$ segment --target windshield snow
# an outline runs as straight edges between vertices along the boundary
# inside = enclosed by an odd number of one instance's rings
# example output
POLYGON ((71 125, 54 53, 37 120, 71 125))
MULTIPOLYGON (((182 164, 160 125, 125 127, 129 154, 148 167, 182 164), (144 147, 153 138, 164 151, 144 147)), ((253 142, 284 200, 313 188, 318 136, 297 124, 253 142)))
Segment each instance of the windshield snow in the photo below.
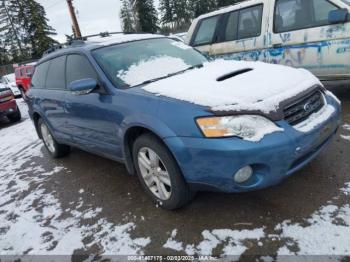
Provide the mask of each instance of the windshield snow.
POLYGON ((344 2, 349 5, 350 5, 350 0, 341 0, 344 2))
POLYGON ((155 39, 131 42, 102 48, 95 50, 93 54, 95 58, 109 78, 111 79, 116 86, 125 88, 135 86, 150 81, 165 77, 172 74, 186 70, 193 67, 199 66, 206 62, 206 58, 192 48, 180 42, 165 38, 160 39, 155 39))

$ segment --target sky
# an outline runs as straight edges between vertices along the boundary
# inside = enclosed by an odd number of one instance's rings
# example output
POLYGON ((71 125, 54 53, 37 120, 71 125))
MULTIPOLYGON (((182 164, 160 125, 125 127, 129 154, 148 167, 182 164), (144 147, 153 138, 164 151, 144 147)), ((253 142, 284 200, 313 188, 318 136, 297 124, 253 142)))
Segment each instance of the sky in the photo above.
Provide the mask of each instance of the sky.
MULTIPOLYGON (((74 0, 73 3, 76 11, 79 24, 83 35, 94 34, 107 31, 111 32, 120 31, 121 27, 119 15, 120 12, 121 0, 74 0)), ((57 31, 57 35, 52 37, 61 42, 65 42, 66 39, 65 34, 72 35, 72 24, 67 5, 66 0, 36 0, 45 7, 49 24, 57 31)), ((154 2, 158 5, 158 1, 154 2)))

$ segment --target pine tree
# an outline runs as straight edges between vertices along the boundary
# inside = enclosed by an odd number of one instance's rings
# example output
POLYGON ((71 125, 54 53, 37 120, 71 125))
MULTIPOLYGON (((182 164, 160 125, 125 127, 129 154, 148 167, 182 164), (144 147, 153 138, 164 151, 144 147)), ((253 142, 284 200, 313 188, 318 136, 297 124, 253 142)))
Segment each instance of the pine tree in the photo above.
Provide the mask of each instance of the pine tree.
POLYGON ((191 14, 189 11, 190 8, 187 0, 173 0, 173 12, 175 20, 176 26, 178 28, 180 28, 185 25, 190 23, 191 18, 191 14))
POLYGON ((157 26, 158 21, 157 12, 154 6, 154 4, 153 0, 134 0, 133 4, 137 19, 137 30, 142 32, 155 33, 158 31, 158 24, 157 26))
POLYGON ((217 5, 216 0, 190 0, 190 8, 192 11, 192 17, 195 18, 201 15, 212 11, 216 9, 217 9, 217 5))
POLYGON ((160 0, 159 5, 159 9, 161 18, 160 21, 162 25, 166 25, 165 26, 174 22, 173 9, 173 0, 160 0))
POLYGON ((122 7, 120 13, 120 18, 123 32, 135 32, 135 28, 136 28, 134 16, 131 5, 130 0, 123 0, 122 3, 122 7))
POLYGON ((21 13, 24 13, 20 17, 20 22, 23 27, 25 31, 25 35, 24 42, 31 45, 32 58, 40 58, 44 52, 57 42, 49 36, 56 35, 55 31, 52 27, 48 25, 48 21, 45 10, 42 5, 37 2, 33 0, 15 0, 21 4, 21 13))
POLYGON ((241 1, 239 0, 217 0, 217 6, 219 7, 223 7, 235 4, 236 3, 241 1))
POLYGON ((46 13, 43 7, 34 0, 2 0, 0 7, 0 35, 2 39, 2 47, 9 55, 10 60, 13 62, 19 62, 34 58, 40 58, 43 52, 52 46, 56 42, 50 36, 56 33, 54 29, 48 25, 48 21, 46 17, 46 13))
POLYGON ((18 61, 23 59, 25 55, 22 44, 22 36, 20 32, 20 26, 15 18, 18 17, 18 6, 15 5, 13 1, 9 0, 2 0, 0 4, 0 30, 1 44, 3 49, 6 50, 7 54, 12 61, 18 61))

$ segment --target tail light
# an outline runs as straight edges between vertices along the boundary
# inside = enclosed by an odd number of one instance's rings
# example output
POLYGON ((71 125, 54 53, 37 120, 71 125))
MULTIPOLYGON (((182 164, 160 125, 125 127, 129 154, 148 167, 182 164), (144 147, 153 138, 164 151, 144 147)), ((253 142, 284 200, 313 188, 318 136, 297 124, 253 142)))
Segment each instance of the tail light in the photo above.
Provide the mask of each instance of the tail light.
POLYGON ((0 103, 6 102, 11 100, 14 99, 14 96, 11 90, 2 90, 4 91, 0 91, 0 103))

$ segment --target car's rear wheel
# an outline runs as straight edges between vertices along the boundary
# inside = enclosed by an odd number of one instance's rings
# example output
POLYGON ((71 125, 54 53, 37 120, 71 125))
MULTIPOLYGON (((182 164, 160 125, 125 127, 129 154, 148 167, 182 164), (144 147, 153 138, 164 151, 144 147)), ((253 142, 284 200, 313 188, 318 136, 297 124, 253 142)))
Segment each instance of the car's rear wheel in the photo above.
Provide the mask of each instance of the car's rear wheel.
POLYGON ((19 122, 21 119, 21 113, 19 109, 19 108, 16 109, 18 110, 14 113, 7 116, 9 120, 13 123, 19 122))
POLYGON ((141 136, 134 142, 133 149, 133 158, 138 177, 143 187, 153 201, 159 204, 162 208, 170 210, 176 209, 181 207, 188 203, 192 198, 194 194, 189 189, 175 160, 169 151, 159 139, 149 133, 141 136))
POLYGON ((60 144, 55 140, 51 133, 49 129, 42 119, 38 119, 38 125, 40 132, 41 136, 45 146, 49 152, 54 158, 58 158, 63 157, 69 154, 70 150, 70 147, 66 145, 60 144))

